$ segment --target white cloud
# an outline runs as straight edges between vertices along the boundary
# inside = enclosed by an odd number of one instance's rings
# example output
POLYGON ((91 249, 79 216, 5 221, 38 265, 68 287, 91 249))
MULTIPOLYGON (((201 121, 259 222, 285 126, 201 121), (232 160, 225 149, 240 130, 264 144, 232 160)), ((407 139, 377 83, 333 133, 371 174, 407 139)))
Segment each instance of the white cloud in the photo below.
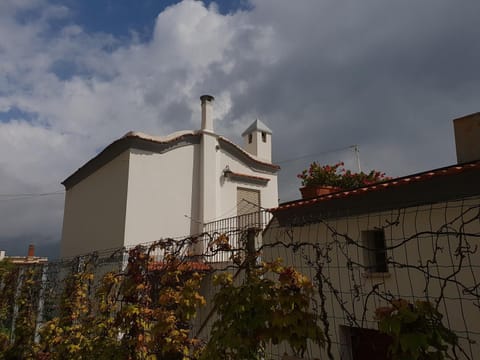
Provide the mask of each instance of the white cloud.
MULTIPOLYGON (((206 8, 199 2, 185 1, 167 9, 158 16, 152 41, 145 43, 131 42, 123 45, 108 35, 87 34, 79 24, 68 24, 53 36, 47 36, 50 17, 66 16, 68 11, 60 7, 53 7, 40 0, 20 3, 16 2, 3 7, 4 12, 0 22, 0 48, 5 57, 0 66, 0 77, 6 79, 1 88, 0 107, 4 112, 14 107, 30 114, 29 118, 9 119, 7 123, 0 123, 0 163, 4 172, 0 188, 0 193, 26 193, 59 190, 59 182, 94 155, 95 151, 132 129, 163 134, 182 127, 197 127, 199 120, 198 89, 209 75, 209 67, 213 64, 222 64, 225 70, 235 59, 225 59, 225 54, 231 45, 231 40, 236 31, 236 17, 219 15, 214 7, 206 8), (41 16, 33 22, 22 23, 15 21, 15 15, 24 10, 41 11, 41 16), (185 108, 185 118, 164 118, 172 104, 185 108)), ((57 199, 51 211, 45 211, 42 216, 36 217, 36 210, 54 200, 48 198, 42 199, 31 199, 4 201, 0 203, 3 212, 11 214, 0 229, 0 237, 41 233, 49 228, 51 233, 58 233, 60 208, 61 204, 57 199)), ((231 103, 228 91, 215 89, 218 100, 217 114, 222 116, 228 113, 231 103)))
MULTIPOLYGON (((51 4, 46 0, 5 0, 0 2, 0 111, 17 108, 30 114, 0 125, 1 193, 59 190, 59 182, 94 155, 96 151, 131 129, 159 135, 187 128, 198 128, 200 120, 199 95, 209 93, 216 96, 217 129, 239 141, 238 135, 256 116, 266 121, 274 132, 274 158, 281 160, 358 143, 366 164, 393 172, 398 175, 451 162, 453 158, 453 146, 434 147, 451 141, 450 118, 478 110, 478 73, 476 69, 480 55, 474 22, 479 5, 467 1, 464 7, 434 0, 420 4, 414 1, 398 2, 392 7, 378 0, 340 2, 307 0, 300 6, 292 1, 254 0, 252 9, 223 15, 214 6, 206 7, 199 1, 186 0, 169 7, 157 16, 152 39, 143 43, 136 38, 118 39, 111 35, 91 33, 69 20, 70 10, 64 6, 51 4), (53 33, 50 20, 62 18, 66 25, 53 33), (447 57, 444 51, 452 47, 465 57, 447 57), (26 21, 18 21, 26 10, 39 14, 26 21)), ((62 205, 60 200, 48 198, 20 202, 0 202, 2 216, 8 213, 8 224, 0 226, 0 236, 31 234, 58 234, 61 221, 62 205), (47 209, 39 215, 35 212, 42 207, 47 209)), ((297 196, 295 173, 305 164, 285 163, 281 181, 284 201, 297 196)))

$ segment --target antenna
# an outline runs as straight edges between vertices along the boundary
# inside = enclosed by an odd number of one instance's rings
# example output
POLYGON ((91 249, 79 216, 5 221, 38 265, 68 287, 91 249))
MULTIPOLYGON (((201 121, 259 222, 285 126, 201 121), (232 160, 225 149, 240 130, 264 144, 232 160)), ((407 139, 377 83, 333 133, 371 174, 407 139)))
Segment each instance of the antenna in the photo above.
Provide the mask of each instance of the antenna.
POLYGON ((360 158, 359 153, 359 146, 357 144, 353 145, 353 146, 355 154, 356 163, 357 163, 358 172, 361 172, 360 158))

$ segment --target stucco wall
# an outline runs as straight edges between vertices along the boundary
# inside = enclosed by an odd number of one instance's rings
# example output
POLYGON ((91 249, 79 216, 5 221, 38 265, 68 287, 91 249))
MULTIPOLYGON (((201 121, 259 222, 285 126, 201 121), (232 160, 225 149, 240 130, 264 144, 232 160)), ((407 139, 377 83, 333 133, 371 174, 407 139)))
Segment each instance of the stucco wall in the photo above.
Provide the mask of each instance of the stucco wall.
POLYGON ((96 170, 67 191, 65 207, 64 234, 62 244, 62 256, 73 256, 95 250, 134 245, 153 241, 167 237, 183 237, 203 232, 202 224, 220 219, 237 215, 237 187, 260 191, 260 206, 267 208, 278 206, 277 175, 267 171, 259 171, 253 168, 254 161, 240 153, 242 160, 231 154, 240 151, 232 146, 229 150, 222 149, 217 135, 208 133, 199 143, 176 143, 158 153, 156 149, 145 148, 142 150, 131 148, 96 170), (266 185, 260 185, 240 179, 226 179, 222 173, 227 165, 233 172, 271 179, 266 185))
MULTIPOLYGON (((199 218, 202 223, 207 222, 211 219, 215 219, 218 215, 220 202, 219 177, 221 171, 219 167, 218 145, 217 136, 208 132, 204 132, 201 141, 200 170, 199 174, 200 180, 200 188, 199 199, 200 203, 199 218)), ((202 226, 199 227, 199 232, 203 232, 202 226)))
MULTIPOLYGON (((475 250, 479 245, 480 224, 478 220, 479 198, 461 201, 414 207, 337 219, 332 219, 290 228, 282 228, 275 220, 264 234, 263 241, 267 245, 262 254, 265 261, 283 257, 285 264, 293 265, 311 278, 315 279, 316 269, 308 260, 315 262, 315 252, 306 244, 295 252, 279 245, 269 249, 268 244, 276 241, 317 244, 322 253, 321 264, 323 273, 333 287, 325 285, 326 307, 330 324, 330 335, 334 344, 334 355, 338 358, 349 360, 348 346, 341 346, 342 336, 341 327, 350 325, 342 306, 355 316, 362 327, 377 329, 377 324, 374 315, 375 308, 386 305, 386 301, 371 293, 374 286, 378 286, 378 292, 391 294, 395 298, 403 298, 413 302, 418 299, 427 299, 427 293, 433 302, 439 295, 441 286, 445 287, 439 310, 444 316, 444 324, 462 336, 469 335, 477 344, 470 343, 465 339, 461 339, 461 346, 467 354, 476 355, 480 350, 480 325, 478 309, 475 305, 475 296, 469 295, 459 284, 464 284, 474 290, 480 275, 480 250, 475 250), (365 262, 363 249, 354 243, 362 244, 361 231, 384 228, 388 259, 398 265, 389 264, 388 274, 369 274, 362 266, 365 262), (459 245, 473 253, 460 257, 459 245), (451 281, 444 283, 439 279, 452 274, 451 281), (458 233, 475 235, 457 236, 458 233), (363 304, 367 304, 365 314, 363 304)), ((319 355, 318 348, 312 348, 308 356, 324 358, 319 355)), ((273 350, 281 354, 289 349, 278 348, 273 350)))
POLYGON ((91 251, 121 247, 123 244, 129 159, 129 153, 126 151, 71 188, 66 192, 61 249, 61 257, 63 258, 87 253, 91 251))
MULTIPOLYGON (((201 174, 200 170, 201 162, 201 144, 180 147, 168 152, 161 154, 137 150, 131 150, 129 179, 128 186, 127 215, 125 235, 126 245, 130 245, 157 240, 161 237, 180 237, 198 233, 201 217, 200 200, 201 174)), ((237 187, 249 188, 261 191, 261 207, 275 207, 278 203, 278 197, 277 176, 269 173, 262 173, 254 170, 228 153, 215 147, 216 141, 208 147, 210 154, 209 165, 205 180, 210 190, 206 192, 215 195, 205 196, 207 214, 206 222, 237 215, 237 187), (228 165, 232 171, 249 175, 265 177, 271 179, 266 186, 229 180, 223 177, 223 169, 228 165)), ((208 139, 213 140, 214 136, 208 139)))
POLYGON ((171 237, 188 236, 192 229, 196 230, 198 218, 199 154, 199 145, 187 145, 162 154, 132 149, 130 153, 130 167, 125 232, 125 245, 133 245, 157 240, 164 237, 171 237))
POLYGON ((248 152, 256 156, 264 161, 271 162, 272 156, 272 135, 268 133, 265 133, 265 141, 263 141, 262 136, 262 131, 254 131, 251 135, 252 142, 248 142, 250 134, 244 137, 244 149, 248 152))
POLYGON ((262 208, 270 208, 278 206, 278 193, 277 176, 276 174, 260 172, 250 168, 248 165, 240 161, 226 152, 220 150, 219 155, 219 165, 220 171, 217 180, 220 184, 220 198, 219 209, 217 217, 221 218, 237 216, 237 188, 239 187, 256 190, 260 191, 260 203, 262 208), (249 182, 235 181, 223 177, 223 170, 227 165, 231 171, 248 175, 261 177, 271 179, 265 186, 249 182))

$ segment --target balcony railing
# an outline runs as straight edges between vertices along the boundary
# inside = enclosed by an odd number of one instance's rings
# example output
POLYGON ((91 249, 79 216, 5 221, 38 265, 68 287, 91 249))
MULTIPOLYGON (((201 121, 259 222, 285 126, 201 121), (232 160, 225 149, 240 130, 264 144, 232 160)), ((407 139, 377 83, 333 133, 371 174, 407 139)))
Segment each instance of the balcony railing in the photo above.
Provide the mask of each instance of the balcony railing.
POLYGON ((261 232, 267 225, 272 218, 272 214, 264 210, 238 216, 222 219, 208 223, 204 225, 203 253, 206 261, 213 263, 230 261, 232 255, 245 248, 246 234, 249 229, 255 229, 261 232))

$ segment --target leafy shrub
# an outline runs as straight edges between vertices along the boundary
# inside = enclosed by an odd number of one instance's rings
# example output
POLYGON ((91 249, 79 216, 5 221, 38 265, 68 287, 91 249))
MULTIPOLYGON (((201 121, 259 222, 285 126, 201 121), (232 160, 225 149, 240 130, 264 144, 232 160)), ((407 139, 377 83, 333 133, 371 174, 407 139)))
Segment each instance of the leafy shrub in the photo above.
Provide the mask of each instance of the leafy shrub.
POLYGON ((457 335, 443 325, 442 320, 442 315, 438 311, 431 303, 424 301, 416 301, 414 304, 402 299, 391 301, 391 306, 376 309, 376 317, 379 321, 379 330, 384 333, 390 335, 392 339, 392 344, 390 347, 390 352, 393 360, 441 360, 451 358, 448 354, 449 347, 457 346, 458 340, 457 335))
POLYGON ((256 269, 248 273, 247 278, 241 285, 235 285, 231 274, 224 273, 215 277, 215 284, 220 286, 220 291, 215 295, 214 301, 219 318, 214 322, 210 339, 203 354, 202 359, 229 359, 233 360, 256 359, 263 359, 267 343, 278 344, 284 341, 288 343, 296 354, 302 356, 305 351, 309 339, 314 342, 323 345, 324 340, 322 331, 317 325, 315 314, 309 311, 310 303, 313 292, 312 284, 306 277, 290 267, 283 267, 277 262, 273 263, 264 263, 256 269))

